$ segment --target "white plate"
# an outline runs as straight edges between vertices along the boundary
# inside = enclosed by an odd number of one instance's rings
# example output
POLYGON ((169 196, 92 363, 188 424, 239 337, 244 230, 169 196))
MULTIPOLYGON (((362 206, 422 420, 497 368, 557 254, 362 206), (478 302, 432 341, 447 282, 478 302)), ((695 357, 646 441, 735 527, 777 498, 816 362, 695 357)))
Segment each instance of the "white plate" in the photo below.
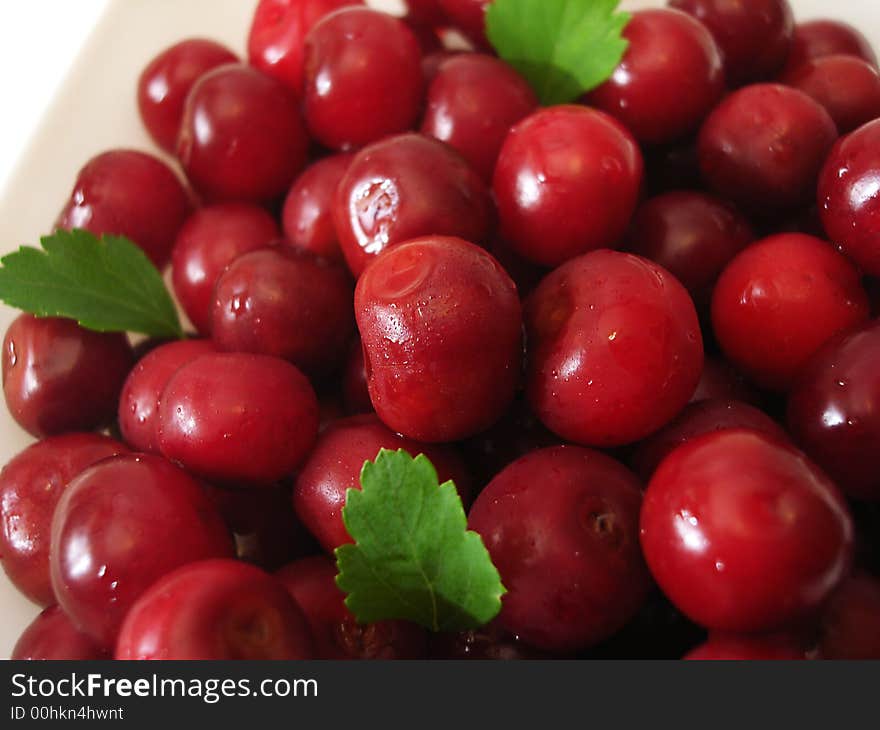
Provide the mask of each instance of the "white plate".
MULTIPOLYGON (((144 66, 160 50, 182 38, 195 35, 214 38, 243 55, 247 30, 255 0, 113 0, 87 41, 54 100, 34 133, 0 198, 0 253, 6 253, 21 244, 36 244, 39 236, 46 232, 69 194, 77 170, 94 154, 113 147, 132 147, 157 152, 140 124, 134 100, 136 79, 144 66)), ((798 18, 837 17, 858 26, 880 50, 880 9, 874 0, 841 0, 835 4, 822 0, 791 0, 798 18)), ((8 657, 16 639, 38 610, 19 595, 2 574, 0 579, 0 657, 8 657)), ((0 466, 32 441, 13 421, 4 408, 0 406, 0 466)), ((0 336, 17 313, 0 305, 0 336)), ((625 4, 632 8, 663 5, 660 0, 631 0, 625 4)), ((373 4, 396 4, 396 0, 382 0, 373 4)))

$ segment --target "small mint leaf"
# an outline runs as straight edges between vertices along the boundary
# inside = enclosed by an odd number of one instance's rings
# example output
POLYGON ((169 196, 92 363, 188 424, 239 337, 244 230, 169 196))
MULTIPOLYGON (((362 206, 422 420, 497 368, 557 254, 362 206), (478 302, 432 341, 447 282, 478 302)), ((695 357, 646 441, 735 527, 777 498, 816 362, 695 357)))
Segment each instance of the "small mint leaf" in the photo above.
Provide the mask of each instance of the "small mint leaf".
POLYGON ((405 450, 391 451, 382 449, 374 462, 365 462, 361 476, 362 490, 348 489, 342 520, 355 543, 336 549, 338 571, 337 584, 347 594, 346 603, 359 622, 366 623, 396 619, 409 620, 436 632, 466 630, 486 625, 500 610, 504 588, 480 536, 468 530, 464 509, 452 481, 439 485, 436 470, 424 454, 413 458, 405 450))
POLYGON ((24 246, 0 259, 0 301, 38 316, 54 316, 74 319, 85 328, 101 332, 135 332, 157 337, 182 337, 183 333, 175 306, 158 270, 140 248, 125 237, 106 235, 99 239, 87 231, 76 229, 72 231, 59 230, 41 239, 42 250, 24 246))
POLYGON ((496 0, 488 7, 486 21, 488 38, 501 58, 518 70, 531 84, 542 104, 546 106, 571 102, 608 79, 623 57, 629 43, 621 35, 631 16, 627 13, 618 11, 619 0, 496 0))

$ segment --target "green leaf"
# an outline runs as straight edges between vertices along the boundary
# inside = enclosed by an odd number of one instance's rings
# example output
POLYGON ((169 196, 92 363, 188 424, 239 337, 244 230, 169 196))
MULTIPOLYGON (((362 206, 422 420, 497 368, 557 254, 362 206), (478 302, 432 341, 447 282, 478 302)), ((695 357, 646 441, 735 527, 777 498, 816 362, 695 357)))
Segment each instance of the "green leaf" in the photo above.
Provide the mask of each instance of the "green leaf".
POLYGON ((506 592, 479 534, 467 530, 465 512, 452 481, 439 485, 436 470, 424 454, 413 458, 404 450, 392 451, 382 449, 374 462, 365 462, 361 475, 362 490, 348 489, 343 513, 344 524, 356 543, 337 548, 338 586, 347 593, 346 604, 359 622, 366 623, 394 619, 413 621, 433 631, 456 631, 480 627, 496 616, 501 607, 501 596, 506 592))
POLYGON ((59 230, 41 239, 42 250, 32 247, 22 247, 0 259, 0 299, 9 305, 39 316, 55 316, 73 319, 86 328, 101 332, 136 332, 158 337, 182 337, 183 333, 175 307, 159 272, 140 248, 125 237, 105 235, 99 239, 89 232, 77 229, 72 231, 59 230))
POLYGON ((629 43, 621 35, 631 16, 624 12, 617 12, 619 0, 495 0, 487 10, 487 35, 500 57, 519 71, 531 84, 543 105, 569 103, 607 80, 620 62, 629 43))

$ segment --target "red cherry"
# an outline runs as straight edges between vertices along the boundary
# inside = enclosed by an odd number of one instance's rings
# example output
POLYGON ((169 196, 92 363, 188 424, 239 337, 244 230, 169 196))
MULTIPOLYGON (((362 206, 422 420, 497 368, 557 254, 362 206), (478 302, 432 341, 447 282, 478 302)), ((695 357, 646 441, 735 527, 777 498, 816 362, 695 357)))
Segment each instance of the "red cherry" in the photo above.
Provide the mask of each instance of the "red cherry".
POLYGON ((564 439, 591 446, 616 446, 635 442, 663 426, 687 404, 698 382, 703 365, 702 339, 694 305, 684 288, 665 270, 641 257, 610 251, 597 251, 571 260, 547 276, 530 296, 525 311, 529 357, 526 393, 535 413, 547 427, 564 439))
POLYGON ((805 63, 818 58, 834 55, 848 55, 863 59, 872 65, 877 67, 877 57, 869 42, 861 32, 849 24, 835 20, 812 20, 795 25, 793 41, 784 76, 792 72, 805 63))
POLYGON ((383 621, 366 625, 359 623, 344 604, 345 595, 335 584, 337 570, 334 561, 325 556, 314 556, 290 563, 276 573, 277 579, 284 585, 307 619, 314 641, 316 658, 338 660, 374 660, 417 659, 426 656, 427 633, 417 625, 404 621, 383 621))
POLYGON ((9 579, 27 598, 42 606, 47 606, 55 602, 49 575, 49 547, 52 516, 63 491, 71 480, 92 464, 114 455, 127 452, 126 447, 111 438, 96 434, 72 433, 53 437, 32 445, 12 458, 0 473, 0 560, 9 579))
POLYGON ((604 113, 579 106, 559 106, 538 111, 515 126, 503 144, 495 170, 493 188, 499 212, 503 237, 518 254, 539 264, 555 266, 588 251, 613 245, 622 237, 634 210, 642 180, 643 162, 637 143, 624 127, 604 113))
POLYGON ((868 574, 858 573, 845 581, 831 598, 824 611, 820 629, 819 656, 824 659, 857 660, 880 660, 880 580, 868 574))
POLYGON ((413 456, 425 453, 437 470, 440 483, 453 479, 465 505, 470 503, 471 479, 461 459, 451 447, 421 444, 396 434, 383 425, 374 414, 343 418, 334 422, 323 431, 309 457, 299 472, 293 492, 293 504, 298 517, 327 551, 331 552, 340 545, 352 542, 345 528, 341 514, 348 488, 360 489, 360 473, 365 461, 375 459, 381 449, 397 450, 404 449, 413 456))
POLYGON ((221 484, 271 485, 294 471, 304 459, 314 443, 318 427, 318 403, 312 387, 299 370, 286 361, 269 356, 241 353, 206 354, 186 364, 172 376, 161 397, 158 417, 160 450, 167 458, 182 464, 191 472, 221 484))
POLYGON ((28 626, 15 644, 10 658, 14 660, 101 660, 109 658, 108 654, 98 646, 87 636, 78 630, 58 606, 50 606, 41 612, 28 626))
POLYGON ((221 65, 238 61, 237 56, 224 46, 211 40, 193 38, 178 42, 158 54, 143 70, 138 81, 138 106, 141 118, 147 130, 157 144, 167 151, 173 153, 180 127, 186 98, 192 86, 200 76, 221 65))
POLYGON ((238 561, 214 559, 190 563, 162 577, 134 603, 121 629, 115 652, 116 660, 299 660, 313 658, 313 644, 311 634, 302 612, 279 581, 256 567, 238 561))
POLYGON ((772 236, 755 243, 737 256, 722 273, 714 291, 712 306, 712 320, 715 334, 729 360, 761 386, 778 390, 788 389, 812 355, 835 334, 849 330, 866 321, 869 315, 869 302, 856 268, 828 244, 816 238, 797 233, 772 236))
POLYGON ((522 329, 521 306, 514 284, 501 267, 485 250, 457 238, 431 237, 396 245, 374 261, 359 279, 355 293, 355 313, 363 345, 370 396, 378 416, 389 428, 413 439, 430 442, 454 441, 479 433, 497 420, 511 403, 520 378, 522 358, 522 329))
POLYGON ((70 198, 56 220, 56 227, 63 229, 85 229, 96 235, 109 234, 126 236, 139 246, 158 268, 162 268, 168 262, 176 234, 191 210, 191 196, 173 171, 159 159, 139 151, 116 149, 95 156, 79 171, 70 198))
POLYGON ((690 618, 708 628, 737 632, 757 632, 777 630, 815 612, 849 571, 853 546, 853 525, 844 499, 826 476, 793 447, 755 431, 727 430, 698 437, 673 451, 660 465, 647 488, 641 514, 641 540, 645 558, 657 583, 669 599, 690 618))
POLYGON ((612 115, 625 125, 640 142, 654 144, 669 143, 685 137, 694 132, 721 97, 724 90, 724 71, 720 52, 712 36, 703 24, 684 13, 666 9, 636 11, 622 33, 629 44, 620 63, 609 79, 585 97, 588 103, 612 115))
POLYGON ((78 326, 73 320, 57 318, 38 318, 28 314, 20 314, 10 326, 3 341, 2 366, 3 389, 9 411, 18 424, 33 436, 42 437, 78 430, 89 430, 107 425, 115 417, 117 400, 124 381, 133 363, 132 350, 124 334, 94 332, 78 326))
POLYGON ((718 661, 757 661, 780 660, 802 660, 806 658, 804 650, 798 646, 795 640, 785 635, 760 635, 754 636, 730 634, 717 632, 710 635, 709 639, 685 655, 682 659, 689 660, 718 661))
POLYGON ((50 562, 52 585, 59 604, 78 627, 104 647, 112 647, 121 624, 130 607, 158 578, 184 563, 207 558, 232 556, 232 545, 225 527, 201 485, 180 469, 160 457, 145 455, 121 455, 105 460, 84 471, 67 486, 55 510, 51 532, 50 562))
POLYGON ((224 203, 202 207, 191 215, 178 233, 172 255, 172 281, 175 293, 188 317, 198 331, 206 335, 210 333, 210 314, 214 288, 218 279, 229 264, 244 253, 270 245, 280 238, 281 232, 273 217, 264 209, 255 205, 243 203, 224 203))
POLYGON ((421 135, 407 134, 389 138, 363 149, 355 157, 338 187, 334 212, 335 229, 348 265, 355 276, 359 276, 370 261, 389 246, 425 235, 456 236, 478 244, 486 242, 490 237, 493 215, 491 198, 485 185, 473 169, 447 145, 421 135))
POLYGON ((485 24, 485 17, 486 11, 492 0, 439 0, 439 4, 446 16, 454 25, 466 34, 468 38, 478 45, 485 46, 489 45, 486 35, 485 24))
POLYGON ((476 500, 469 514, 469 528, 480 534, 508 592, 503 597, 499 623, 527 643, 543 650, 572 651, 585 648, 611 636, 633 617, 648 593, 649 581, 638 547, 637 527, 641 493, 639 480, 620 464, 600 453, 576 447, 564 446, 540 450, 519 458, 494 478, 476 500))
POLYGON ((294 94, 279 81, 243 64, 228 64, 205 74, 195 83, 188 97, 177 145, 177 155, 190 181, 199 192, 210 200, 271 201, 283 195, 306 162, 308 139, 294 94))

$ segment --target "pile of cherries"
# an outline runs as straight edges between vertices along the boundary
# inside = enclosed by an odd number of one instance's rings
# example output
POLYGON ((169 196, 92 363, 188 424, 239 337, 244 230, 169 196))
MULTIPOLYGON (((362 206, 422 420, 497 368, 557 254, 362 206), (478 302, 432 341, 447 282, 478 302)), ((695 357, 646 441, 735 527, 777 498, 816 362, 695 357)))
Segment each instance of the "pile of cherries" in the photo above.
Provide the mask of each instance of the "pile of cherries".
POLYGON ((127 235, 170 275, 176 297, 196 332, 187 341, 130 343, 125 335, 88 332, 69 320, 20 316, 5 333, 3 391, 15 421, 40 441, 14 458, 0 474, 0 554, 9 580, 44 609, 14 649, 18 658, 337 658, 490 657, 880 658, 880 321, 880 76, 872 49, 856 29, 833 20, 795 24, 787 0, 670 0, 668 8, 636 12, 625 31, 630 47, 611 78, 576 104, 541 108, 525 79, 491 53, 483 29, 486 0, 411 0, 402 19, 349 0, 260 0, 250 29, 247 64, 216 42, 189 38, 160 53, 142 72, 136 94, 143 122, 158 145, 177 158, 183 177, 154 155, 128 150, 105 151, 83 166, 56 226, 127 235), (508 589, 499 618, 479 631, 434 636, 402 620, 359 626, 335 585, 334 548, 351 540, 340 517, 346 492, 382 447, 427 454, 443 479, 452 478, 508 589), (445 47, 455 29, 472 43, 470 52, 445 47))

